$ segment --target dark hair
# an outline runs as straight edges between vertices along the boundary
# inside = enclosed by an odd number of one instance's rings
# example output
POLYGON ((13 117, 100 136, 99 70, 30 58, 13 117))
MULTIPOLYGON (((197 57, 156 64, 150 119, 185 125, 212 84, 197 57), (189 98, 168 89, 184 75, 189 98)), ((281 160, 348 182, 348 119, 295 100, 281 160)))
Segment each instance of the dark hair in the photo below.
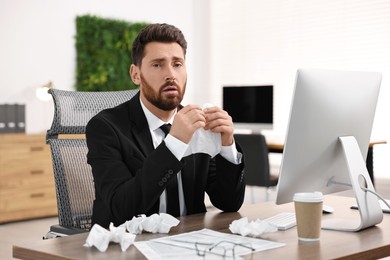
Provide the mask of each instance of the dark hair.
POLYGON ((182 48, 184 52, 184 55, 186 55, 187 43, 183 34, 179 29, 172 25, 167 24, 163 23, 164 24, 151 24, 141 30, 137 37, 135 39, 132 46, 132 60, 135 65, 140 66, 142 59, 144 56, 144 51, 145 45, 151 42, 163 42, 168 43, 175 42, 179 44, 182 48))

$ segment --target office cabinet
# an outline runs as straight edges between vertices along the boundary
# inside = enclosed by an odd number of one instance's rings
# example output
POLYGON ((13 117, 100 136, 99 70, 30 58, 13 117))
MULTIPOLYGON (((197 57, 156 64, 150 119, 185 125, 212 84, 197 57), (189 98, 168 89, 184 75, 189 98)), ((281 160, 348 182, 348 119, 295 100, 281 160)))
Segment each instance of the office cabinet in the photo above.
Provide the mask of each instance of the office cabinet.
POLYGON ((43 217, 53 216, 57 215, 57 210, 54 180, 50 151, 50 147, 46 144, 44 135, 8 134, 0 134, 0 223, 43 217))

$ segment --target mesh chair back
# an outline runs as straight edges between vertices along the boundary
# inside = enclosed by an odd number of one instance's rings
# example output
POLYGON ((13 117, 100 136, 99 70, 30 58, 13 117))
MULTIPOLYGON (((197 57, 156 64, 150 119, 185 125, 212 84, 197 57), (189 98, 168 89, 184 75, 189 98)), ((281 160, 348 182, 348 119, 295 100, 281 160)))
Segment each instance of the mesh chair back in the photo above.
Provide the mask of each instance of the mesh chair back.
POLYGON ((92 205, 94 198, 94 193, 93 180, 90 167, 87 163, 86 156, 87 152, 86 139, 54 139, 49 141, 51 149, 55 180, 57 199, 59 226, 78 228, 89 230, 91 226, 92 205))
POLYGON ((91 227, 92 205, 95 197, 93 180, 91 167, 87 162, 87 148, 85 136, 81 138, 70 138, 58 139, 58 135, 69 134, 85 134, 85 128, 90 118, 102 110, 108 108, 116 106, 131 99, 139 90, 105 92, 81 92, 52 89, 48 92, 53 96, 55 110, 54 117, 51 128, 47 132, 47 142, 50 146, 55 179, 59 225, 62 227, 89 230, 91 227))
POLYGON ((54 116, 51 128, 47 132, 49 138, 59 134, 84 134, 86 125, 91 118, 99 112, 104 109, 113 107, 127 101, 136 94, 138 90, 117 91, 105 92, 84 92, 60 90, 56 89, 52 89, 48 91, 53 97, 55 111, 54 112, 54 116))

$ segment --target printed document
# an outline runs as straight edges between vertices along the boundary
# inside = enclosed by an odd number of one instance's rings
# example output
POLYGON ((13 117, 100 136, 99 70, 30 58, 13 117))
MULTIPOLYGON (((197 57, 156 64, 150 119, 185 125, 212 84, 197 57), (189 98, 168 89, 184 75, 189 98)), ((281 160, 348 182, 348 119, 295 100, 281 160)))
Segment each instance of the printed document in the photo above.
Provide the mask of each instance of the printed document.
POLYGON ((219 232, 208 229, 201 229, 203 230, 196 231, 144 241, 135 242, 134 244, 140 252, 141 252, 149 259, 196 259, 222 257, 227 259, 231 258, 238 259, 242 256, 261 251, 281 247, 286 244, 256 238, 246 237, 238 235, 219 232))

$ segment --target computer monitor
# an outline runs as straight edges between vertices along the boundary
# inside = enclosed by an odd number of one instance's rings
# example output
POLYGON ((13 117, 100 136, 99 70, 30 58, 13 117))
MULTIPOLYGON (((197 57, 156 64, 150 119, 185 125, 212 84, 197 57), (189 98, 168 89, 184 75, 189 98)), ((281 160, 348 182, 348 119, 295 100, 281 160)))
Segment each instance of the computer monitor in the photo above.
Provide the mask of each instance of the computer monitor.
POLYGON ((279 180, 277 187, 276 204, 291 202, 295 192, 318 191, 327 194, 349 189, 353 189, 358 203, 361 219, 357 222, 346 220, 332 220, 332 223, 323 223, 323 228, 350 231, 356 231, 380 223, 383 217, 377 198, 372 194, 361 189, 359 185, 364 185, 373 191, 374 189, 365 164, 381 81, 381 74, 373 72, 341 71, 314 69, 299 69, 297 73, 288 127, 282 159, 279 180))
POLYGON ((273 85, 268 85, 246 86, 223 86, 223 109, 229 113, 233 120, 235 131, 246 130, 259 133, 264 129, 273 129, 273 85))

